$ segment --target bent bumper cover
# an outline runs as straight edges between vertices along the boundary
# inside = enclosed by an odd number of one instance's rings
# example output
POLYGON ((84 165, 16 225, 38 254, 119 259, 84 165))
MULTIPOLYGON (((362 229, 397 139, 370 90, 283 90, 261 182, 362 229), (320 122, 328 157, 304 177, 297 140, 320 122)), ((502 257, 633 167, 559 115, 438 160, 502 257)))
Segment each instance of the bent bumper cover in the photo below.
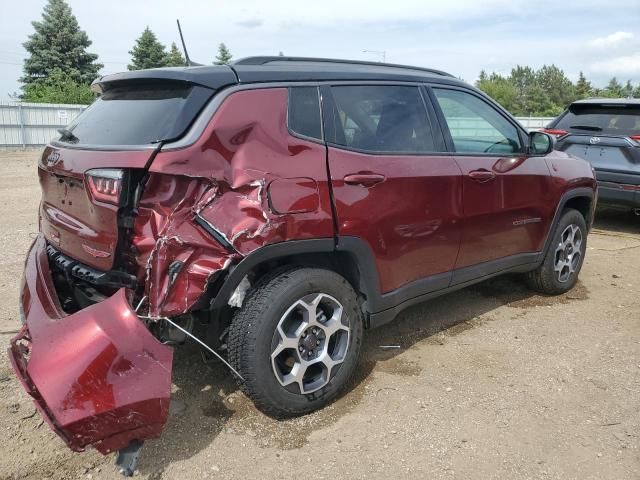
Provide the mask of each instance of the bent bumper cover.
POLYGON ((40 234, 29 251, 25 265, 20 300, 25 322, 17 336, 10 342, 9 355, 13 368, 25 389, 32 397, 37 408, 54 431, 60 435, 72 450, 79 451, 90 445, 104 454, 123 448, 133 440, 143 440, 159 436, 167 419, 171 387, 172 349, 157 341, 139 319, 127 301, 125 289, 121 289, 108 299, 68 316, 60 308, 51 278, 44 239, 40 234))

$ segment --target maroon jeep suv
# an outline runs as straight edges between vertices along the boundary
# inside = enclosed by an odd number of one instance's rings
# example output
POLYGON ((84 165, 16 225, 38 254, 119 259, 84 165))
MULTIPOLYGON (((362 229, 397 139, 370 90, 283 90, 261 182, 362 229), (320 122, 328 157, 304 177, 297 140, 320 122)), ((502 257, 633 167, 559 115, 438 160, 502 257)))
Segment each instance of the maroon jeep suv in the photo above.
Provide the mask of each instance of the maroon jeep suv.
POLYGON ((241 387, 263 412, 276 417, 301 415, 324 406, 342 392, 357 368, 364 330, 391 321, 403 308, 503 273, 519 271, 536 291, 556 295, 574 287, 582 265, 596 201, 595 177, 588 162, 554 150, 552 137, 542 132, 527 133, 510 114, 483 93, 448 74, 435 70, 397 65, 291 57, 251 57, 230 65, 143 70, 105 76, 92 83, 99 98, 46 148, 37 168, 42 192, 38 234, 26 258, 20 300, 23 326, 8 350, 14 370, 48 424, 77 452, 90 445, 102 452, 136 453, 143 440, 161 435, 171 398, 172 346, 192 337, 229 363, 241 387))

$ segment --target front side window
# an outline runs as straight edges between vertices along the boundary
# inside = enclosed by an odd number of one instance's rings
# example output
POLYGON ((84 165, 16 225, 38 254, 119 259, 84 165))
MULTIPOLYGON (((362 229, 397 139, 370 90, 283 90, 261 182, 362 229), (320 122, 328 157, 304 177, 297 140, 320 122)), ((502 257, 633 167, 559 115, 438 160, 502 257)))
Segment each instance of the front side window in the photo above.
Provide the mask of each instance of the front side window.
POLYGON ((469 93, 457 90, 434 88, 433 90, 446 121, 457 153, 478 153, 511 154, 523 151, 517 128, 488 103, 476 96, 469 93))
POLYGON ((331 131, 327 132, 328 142, 362 151, 377 153, 425 153, 434 151, 433 137, 422 98, 417 87, 388 85, 384 86, 372 85, 374 86, 335 86, 331 88, 335 104, 331 131))

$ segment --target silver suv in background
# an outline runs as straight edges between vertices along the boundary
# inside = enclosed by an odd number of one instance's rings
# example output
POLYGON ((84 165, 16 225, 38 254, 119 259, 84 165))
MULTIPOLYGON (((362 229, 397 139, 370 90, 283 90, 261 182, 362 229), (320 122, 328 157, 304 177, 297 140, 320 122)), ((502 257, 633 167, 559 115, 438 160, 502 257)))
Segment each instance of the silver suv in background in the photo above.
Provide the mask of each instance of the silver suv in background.
POLYGON ((633 209, 636 214, 640 214, 640 99, 587 99, 574 102, 543 131, 555 136, 557 140, 556 149, 587 160, 595 170, 599 188, 598 203, 633 209))

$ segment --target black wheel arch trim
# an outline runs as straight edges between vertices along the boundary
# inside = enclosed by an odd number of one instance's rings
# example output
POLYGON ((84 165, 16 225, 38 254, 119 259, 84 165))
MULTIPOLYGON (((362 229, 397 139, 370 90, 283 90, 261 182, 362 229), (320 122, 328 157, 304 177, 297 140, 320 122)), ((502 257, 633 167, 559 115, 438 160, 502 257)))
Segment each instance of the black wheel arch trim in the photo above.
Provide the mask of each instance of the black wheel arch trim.
POLYGON ((544 246, 542 258, 546 255, 553 239, 556 227, 560 219, 561 215, 569 200, 582 197, 587 198, 590 200, 589 211, 585 219, 587 226, 587 232, 589 232, 593 224, 597 199, 596 192, 594 189, 587 187, 577 187, 564 192, 559 201, 547 234, 544 246))

